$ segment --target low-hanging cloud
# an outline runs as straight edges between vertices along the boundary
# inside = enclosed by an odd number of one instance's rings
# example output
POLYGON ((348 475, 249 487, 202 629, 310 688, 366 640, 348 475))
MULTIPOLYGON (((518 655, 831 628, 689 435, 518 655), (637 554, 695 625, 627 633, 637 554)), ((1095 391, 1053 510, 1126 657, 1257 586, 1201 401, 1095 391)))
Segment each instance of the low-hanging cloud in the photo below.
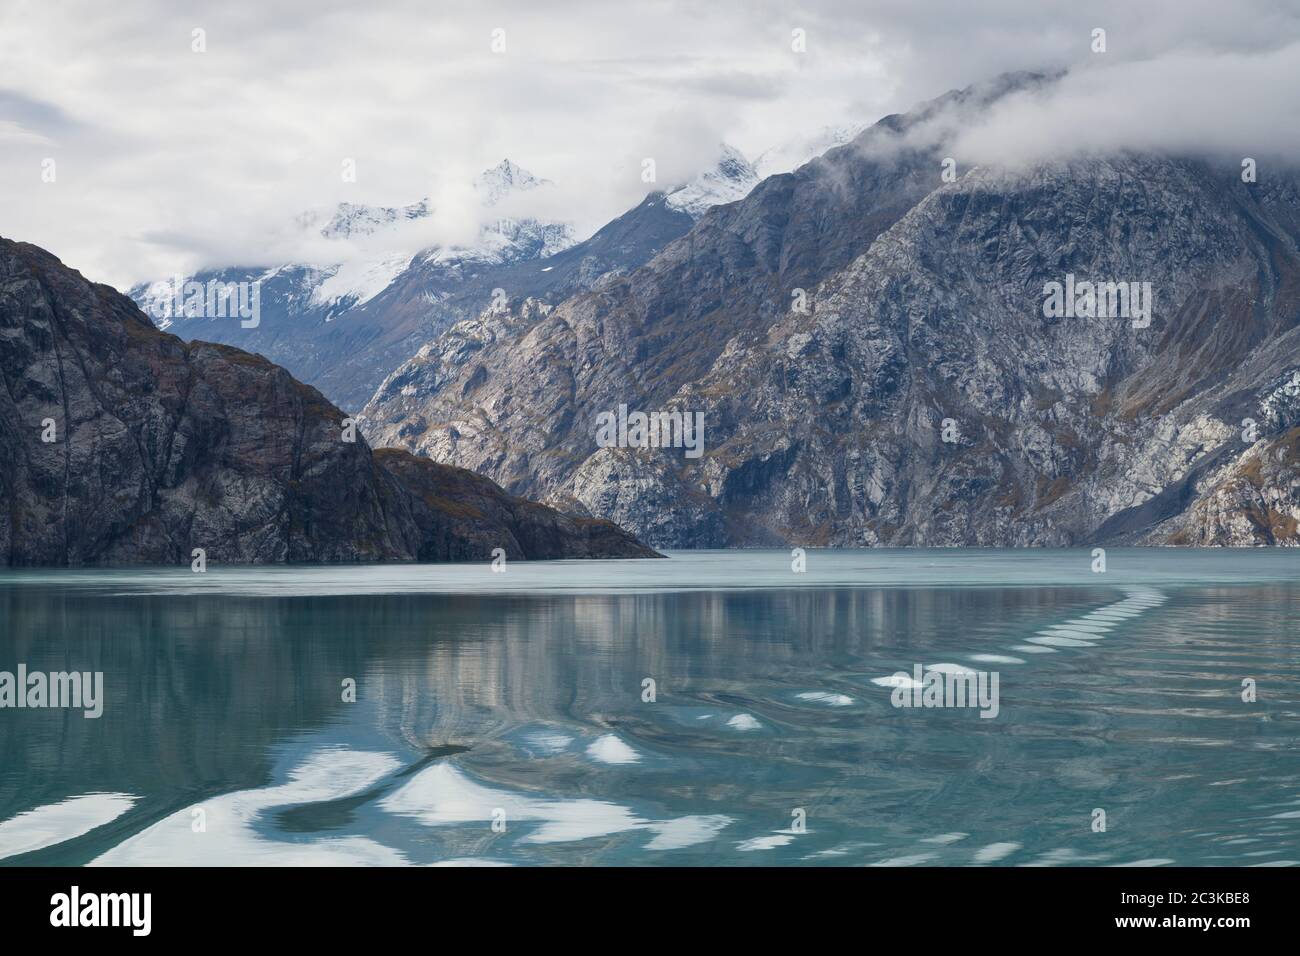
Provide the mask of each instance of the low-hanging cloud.
POLYGON ((1300 99, 1295 78, 1300 76, 1300 45, 1298 41, 1280 49, 1256 53, 1225 52, 1209 54, 1176 53, 1146 61, 1087 64, 1038 89, 1010 95, 993 105, 984 121, 959 133, 950 146, 959 163, 1010 167, 1127 151, 1134 152, 1269 160, 1294 166, 1300 153, 1300 99))
POLYGON ((569 0, 559 3, 398 0, 373 6, 337 0, 234 0, 218 5, 156 0, 7 5, 0 14, 0 233, 44 245, 93 278, 121 285, 205 266, 260 265, 375 254, 374 246, 471 242, 486 217, 471 188, 475 175, 506 157, 555 185, 510 203, 509 215, 568 221, 587 234, 658 188, 674 186, 712 163, 722 140, 751 156, 827 127, 860 124, 1011 69, 1066 72, 1051 91, 1009 99, 976 128, 941 132, 963 164, 1033 162, 1075 149, 1213 150, 1259 158, 1295 153, 1298 0, 1099 0, 1082 5, 1072 0, 813 0, 796 8, 783 0, 722 0, 704 5, 675 0, 569 0), (303 211, 326 213, 340 202, 399 207, 428 197, 435 214, 373 241, 322 242, 299 225, 303 211), (1107 53, 1091 52, 1091 32, 1107 29, 1107 53), (645 158, 656 160, 656 183, 641 178, 645 158), (57 182, 41 180, 46 160, 57 163, 57 182), (356 164, 355 182, 339 176, 344 159, 356 164), (203 30, 207 51, 193 52, 195 30, 203 30), (494 30, 505 30, 502 52, 491 49, 494 30))

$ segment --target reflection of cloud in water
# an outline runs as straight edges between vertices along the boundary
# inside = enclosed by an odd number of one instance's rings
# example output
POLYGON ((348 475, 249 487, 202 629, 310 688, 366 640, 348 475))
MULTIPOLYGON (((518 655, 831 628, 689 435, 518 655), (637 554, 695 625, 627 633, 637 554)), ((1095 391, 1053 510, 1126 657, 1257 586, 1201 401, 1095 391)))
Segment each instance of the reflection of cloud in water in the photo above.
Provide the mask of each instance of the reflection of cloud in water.
POLYGON ((435 868, 446 867, 508 867, 514 865, 506 862, 486 859, 466 858, 456 858, 437 862, 428 865, 435 868))
POLYGON ((116 793, 90 793, 66 799, 58 803, 35 808, 17 815, 0 823, 0 859, 52 846, 80 836, 119 817, 134 805, 137 798, 131 795, 116 793))
POLYGON ((827 692, 805 692, 796 695, 799 699, 835 707, 848 706, 855 702, 853 698, 843 694, 827 692))
POLYGON ((722 815, 688 816, 662 821, 644 819, 627 807, 607 801, 587 799, 538 799, 478 784, 457 768, 446 763, 430 766, 379 803, 382 808, 394 814, 415 818, 428 827, 470 823, 489 824, 496 809, 505 810, 507 828, 517 822, 541 823, 521 838, 520 843, 554 843, 575 841, 637 830, 647 830, 657 833, 645 849, 666 850, 694 845, 711 839, 732 820, 722 815))
POLYGON ((759 721, 750 714, 746 713, 742 713, 734 716, 727 721, 727 725, 737 730, 744 731, 748 731, 760 729, 762 725, 759 721))
POLYGON ((553 755, 564 752, 575 741, 572 736, 556 732, 536 732, 525 737, 527 742, 545 753, 553 755))
POLYGON ((602 763, 617 765, 636 763, 641 760, 641 756, 617 736, 611 734, 607 734, 597 738, 588 746, 586 752, 592 759, 602 763))
POLYGON ((658 835, 644 846, 648 850, 668 850, 682 848, 711 840, 725 827, 731 823, 731 818, 724 815, 690 815, 654 824, 652 828, 658 831, 658 835))
MULTIPOLYGON (((1046 627, 1020 644, 1013 645, 1008 649, 1025 654, 1052 654, 1063 648, 1093 648, 1118 625, 1164 603, 1168 599, 1159 591, 1146 589, 1130 591, 1125 599, 1064 622, 1046 627)), ((876 686, 911 690, 924 686, 904 672, 870 679, 876 686)), ((1002 654, 978 653, 969 658, 980 663, 1013 665, 1027 663, 1023 659, 1002 654)), ((970 669, 958 664, 943 663, 926 666, 924 670, 959 675, 973 673, 970 669)))
POLYGON ((1021 844, 1016 842, 996 842, 981 848, 974 855, 973 859, 975 863, 980 864, 997 862, 1007 857, 1021 848, 1021 844))
POLYGON ((766 836, 753 838, 737 843, 737 850, 741 852, 750 852, 767 850, 792 843, 794 838, 792 834, 784 833, 776 833, 766 836))
POLYGON ((330 748, 314 753, 291 773, 288 783, 216 796, 170 815, 97 858, 92 865, 279 865, 307 866, 330 865, 394 865, 408 862, 400 852, 363 837, 330 838, 307 843, 272 840, 254 831, 254 823, 265 810, 283 806, 330 801, 358 794, 401 767, 393 755, 330 748), (206 832, 193 832, 193 809, 204 810, 206 832))
POLYGON ((883 677, 877 678, 873 678, 871 682, 876 685, 882 687, 911 689, 920 688, 923 684, 916 681, 911 677, 902 672, 897 673, 883 677))
POLYGON ((924 865, 935 859, 937 855, 929 852, 892 857, 868 864, 873 867, 900 867, 924 865))

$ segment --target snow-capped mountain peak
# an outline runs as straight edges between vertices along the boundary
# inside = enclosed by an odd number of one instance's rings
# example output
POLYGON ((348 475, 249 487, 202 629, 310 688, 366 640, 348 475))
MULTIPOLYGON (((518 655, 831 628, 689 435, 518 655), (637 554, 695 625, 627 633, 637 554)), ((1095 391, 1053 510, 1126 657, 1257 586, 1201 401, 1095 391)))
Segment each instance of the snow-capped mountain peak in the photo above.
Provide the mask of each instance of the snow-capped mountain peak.
POLYGON ((712 206, 743 199, 758 182, 760 178, 754 167, 740 151, 722 142, 719 146, 719 157, 715 165, 686 184, 670 192, 665 201, 671 207, 698 218, 712 206))
MULTIPOLYGON (((332 217, 320 230, 320 236, 329 239, 352 239, 371 235, 397 223, 429 217, 432 211, 427 198, 414 203, 399 207, 379 207, 347 202, 339 203, 332 217)), ((307 214, 302 220, 306 226, 314 225, 318 218, 307 214)))
POLYGON ((506 196, 515 193, 530 190, 540 186, 551 185, 550 181, 536 176, 505 158, 499 164, 483 171, 475 180, 473 185, 476 192, 480 194, 483 206, 492 206, 506 196))

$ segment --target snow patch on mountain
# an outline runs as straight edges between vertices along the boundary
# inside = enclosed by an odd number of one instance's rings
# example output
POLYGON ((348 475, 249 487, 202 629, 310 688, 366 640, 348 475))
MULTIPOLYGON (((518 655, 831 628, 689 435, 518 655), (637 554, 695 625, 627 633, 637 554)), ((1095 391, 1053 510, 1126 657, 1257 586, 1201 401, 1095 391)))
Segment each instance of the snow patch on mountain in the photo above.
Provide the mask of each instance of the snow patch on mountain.
POLYGON ((400 254, 376 260, 356 259, 322 271, 322 278, 312 291, 310 301, 313 306, 326 306, 346 302, 356 305, 369 301, 389 286, 396 277, 404 271, 411 259, 409 255, 400 254))
POLYGON ((668 193, 665 201, 668 206, 686 213, 697 219, 713 206, 736 201, 744 198, 761 179, 752 165, 740 151, 724 143, 720 147, 720 155, 716 165, 686 184, 668 193))

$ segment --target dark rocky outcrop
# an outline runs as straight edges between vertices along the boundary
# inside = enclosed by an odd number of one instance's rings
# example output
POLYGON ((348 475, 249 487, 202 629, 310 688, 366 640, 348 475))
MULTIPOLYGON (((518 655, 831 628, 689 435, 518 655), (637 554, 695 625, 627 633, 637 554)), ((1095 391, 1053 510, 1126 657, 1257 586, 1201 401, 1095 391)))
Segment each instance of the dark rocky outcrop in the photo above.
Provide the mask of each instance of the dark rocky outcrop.
POLYGON ((344 413, 270 361, 228 346, 183 340, 159 331, 125 295, 89 281, 38 247, 0 239, 0 556, 7 565, 173 564, 190 562, 193 549, 203 548, 209 562, 348 562, 394 560, 488 560, 496 547, 513 558, 650 556, 654 553, 608 521, 571 517, 507 494, 489 480, 390 449, 372 451, 359 434, 350 442, 344 413))

